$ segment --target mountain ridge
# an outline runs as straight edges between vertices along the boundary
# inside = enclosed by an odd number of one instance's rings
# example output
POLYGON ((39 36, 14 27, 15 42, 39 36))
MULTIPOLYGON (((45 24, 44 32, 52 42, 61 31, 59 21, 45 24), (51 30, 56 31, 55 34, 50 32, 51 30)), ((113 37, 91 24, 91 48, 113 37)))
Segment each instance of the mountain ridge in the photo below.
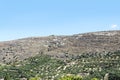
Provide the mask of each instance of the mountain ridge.
POLYGON ((100 53, 111 52, 115 51, 120 50, 120 30, 115 30, 113 31, 107 31, 91 32, 89 33, 77 34, 69 36, 58 36, 52 35, 45 37, 32 37, 19 39, 10 41, 0 42, 0 51, 1 57, 0 55, 0 60, 2 63, 6 63, 17 60, 23 60, 30 57, 34 56, 38 54, 44 54, 49 55, 53 57, 61 58, 65 56, 67 54, 78 55, 84 53, 100 53))

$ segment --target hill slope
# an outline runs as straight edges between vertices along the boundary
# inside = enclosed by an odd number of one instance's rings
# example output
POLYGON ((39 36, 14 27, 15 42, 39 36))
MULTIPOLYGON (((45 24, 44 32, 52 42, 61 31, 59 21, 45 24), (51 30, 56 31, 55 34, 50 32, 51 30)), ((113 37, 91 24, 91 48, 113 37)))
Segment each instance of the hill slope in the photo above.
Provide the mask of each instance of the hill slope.
POLYGON ((86 53, 93 53, 100 52, 98 53, 113 52, 119 50, 120 50, 120 31, 101 31, 103 32, 98 32, 79 34, 74 35, 70 36, 56 36, 52 35, 47 37, 34 37, 21 39, 10 41, 4 42, 0 42, 0 59, 1 63, 7 63, 12 62, 18 60, 22 60, 26 58, 34 56, 38 54, 45 54, 49 55, 53 57, 62 58, 64 58, 66 54, 79 55, 77 54, 86 53))

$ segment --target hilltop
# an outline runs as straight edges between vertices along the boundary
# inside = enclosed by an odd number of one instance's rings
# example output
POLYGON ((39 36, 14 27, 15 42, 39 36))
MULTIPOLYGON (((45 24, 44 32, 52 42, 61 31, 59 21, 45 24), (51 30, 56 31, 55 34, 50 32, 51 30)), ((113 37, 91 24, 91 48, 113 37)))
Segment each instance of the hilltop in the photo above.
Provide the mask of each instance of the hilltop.
POLYGON ((102 31, 100 32, 93 32, 89 33, 77 34, 69 36, 57 36, 53 35, 46 37, 32 37, 21 39, 11 41, 1 42, 0 43, 0 55, 1 53, 0 60, 0 79, 3 80, 8 80, 12 79, 17 80, 32 80, 38 77, 39 79, 39 77, 43 80, 65 80, 60 77, 67 76, 78 76, 82 78, 79 80, 106 80, 107 77, 108 79, 109 80, 120 80, 120 31, 102 31))
POLYGON ((23 60, 27 58, 32 57, 38 54, 44 54, 52 56, 50 57, 64 58, 66 54, 77 55, 84 53, 100 53, 113 52, 119 50, 120 50, 120 32, 119 30, 117 31, 108 31, 94 32, 79 34, 77 34, 69 36, 57 36, 53 35, 45 37, 31 37, 22 39, 14 40, 10 41, 0 42, 0 55, 1 53, 0 59, 1 63, 6 63, 11 62, 17 60, 23 60))

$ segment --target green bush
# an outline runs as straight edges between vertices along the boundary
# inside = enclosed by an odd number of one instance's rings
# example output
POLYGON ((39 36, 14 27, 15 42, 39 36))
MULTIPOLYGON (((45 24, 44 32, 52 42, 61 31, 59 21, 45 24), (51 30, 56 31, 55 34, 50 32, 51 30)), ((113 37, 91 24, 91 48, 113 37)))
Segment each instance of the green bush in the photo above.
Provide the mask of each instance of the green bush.
POLYGON ((4 78, 4 80, 11 80, 10 75, 8 74, 6 74, 4 78))
POLYGON ((59 79, 60 80, 82 80, 82 77, 78 76, 65 76, 59 79))
POLYGON ((33 77, 32 77, 28 80, 41 80, 41 78, 37 76, 33 77))
POLYGON ((97 78, 93 78, 90 80, 100 80, 97 78))

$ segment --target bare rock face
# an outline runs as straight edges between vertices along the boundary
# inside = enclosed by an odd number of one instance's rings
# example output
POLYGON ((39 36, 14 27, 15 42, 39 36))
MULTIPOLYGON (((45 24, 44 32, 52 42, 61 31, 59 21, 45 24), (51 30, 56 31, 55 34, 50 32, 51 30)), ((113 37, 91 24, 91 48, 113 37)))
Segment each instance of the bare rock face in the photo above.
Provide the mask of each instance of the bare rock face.
POLYGON ((63 57, 67 55, 68 54, 72 54, 74 55, 84 53, 101 53, 110 52, 118 50, 120 50, 120 31, 104 31, 102 32, 97 32, 81 34, 78 34, 70 36, 56 36, 52 35, 47 37, 34 37, 21 39, 10 41, 4 42, 0 42, 0 62, 3 63, 7 63, 22 60, 32 56, 34 56, 38 54, 46 54, 55 57, 63 57))

